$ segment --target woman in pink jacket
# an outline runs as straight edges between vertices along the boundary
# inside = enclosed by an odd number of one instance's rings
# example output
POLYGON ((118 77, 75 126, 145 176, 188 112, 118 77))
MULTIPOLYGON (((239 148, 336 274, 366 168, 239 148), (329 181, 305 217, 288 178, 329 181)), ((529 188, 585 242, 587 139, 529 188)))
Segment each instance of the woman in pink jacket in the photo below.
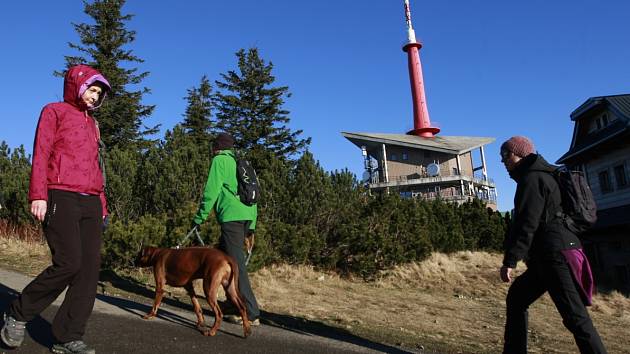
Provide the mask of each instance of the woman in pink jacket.
POLYGON ((52 264, 35 278, 10 305, 4 316, 4 325, 0 333, 2 341, 9 347, 18 347, 24 339, 24 330, 26 323, 41 313, 67 288, 66 295, 52 323, 52 334, 58 342, 52 348, 52 353, 96 353, 82 341, 87 321, 94 305, 100 265, 100 251, 103 222, 107 212, 104 194, 104 177, 99 157, 100 135, 97 122, 89 113, 99 107, 110 88, 108 81, 97 70, 85 65, 70 67, 66 74, 64 82, 64 101, 46 105, 41 112, 35 137, 33 159, 29 193, 32 214, 43 223, 44 233, 52 255, 52 264))

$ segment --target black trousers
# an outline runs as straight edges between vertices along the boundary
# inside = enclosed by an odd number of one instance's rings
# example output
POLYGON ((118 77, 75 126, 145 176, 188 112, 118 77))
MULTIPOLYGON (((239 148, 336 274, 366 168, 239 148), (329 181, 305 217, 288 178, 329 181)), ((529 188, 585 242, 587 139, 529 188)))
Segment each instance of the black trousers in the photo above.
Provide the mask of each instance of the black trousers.
POLYGON ((67 288, 65 297, 53 320, 52 331, 55 338, 60 342, 82 339, 87 321, 92 311, 95 299, 100 266, 100 253, 102 230, 102 211, 99 197, 57 190, 50 190, 44 226, 44 233, 52 255, 52 265, 47 268, 25 287, 21 294, 10 306, 9 313, 19 321, 30 321, 45 309, 67 288))
POLYGON ((554 303, 562 318, 564 326, 571 332, 581 353, 607 353, 598 333, 593 324, 579 294, 570 269, 563 255, 559 252, 548 259, 542 260, 536 260, 528 263, 528 268, 521 276, 517 277, 509 289, 506 301, 507 311, 503 353, 508 354, 519 353, 527 353, 528 307, 547 291, 554 303))
POLYGON ((226 222, 221 224, 221 235, 219 241, 219 248, 235 259, 239 267, 239 290, 245 301, 248 317, 251 321, 260 317, 260 312, 256 298, 251 287, 247 270, 245 263, 245 255, 243 250, 245 237, 249 229, 250 221, 235 221, 231 222, 226 222))

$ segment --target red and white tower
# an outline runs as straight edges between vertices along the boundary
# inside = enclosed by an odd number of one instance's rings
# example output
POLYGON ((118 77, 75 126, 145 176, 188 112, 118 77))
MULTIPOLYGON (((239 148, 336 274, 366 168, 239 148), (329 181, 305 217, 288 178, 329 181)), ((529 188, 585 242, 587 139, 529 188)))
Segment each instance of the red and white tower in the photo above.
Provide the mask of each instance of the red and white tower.
POLYGON ((441 130, 439 128, 431 126, 425 95, 422 68, 419 55, 419 50, 423 45, 416 40, 414 28, 412 27, 409 0, 404 0, 405 15, 406 19, 408 36, 408 43, 403 46, 403 50, 408 54, 408 62, 409 72, 412 94, 414 113, 414 129, 408 132, 408 134, 426 138, 431 138, 441 130))

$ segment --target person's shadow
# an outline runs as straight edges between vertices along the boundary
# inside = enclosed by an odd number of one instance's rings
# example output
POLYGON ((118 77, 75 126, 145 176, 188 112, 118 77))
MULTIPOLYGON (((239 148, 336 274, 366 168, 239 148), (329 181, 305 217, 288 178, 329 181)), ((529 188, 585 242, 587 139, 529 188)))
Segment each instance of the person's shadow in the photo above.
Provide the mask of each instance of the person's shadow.
MULTIPOLYGON (((52 333, 51 324, 39 315, 27 323, 26 328, 29 336, 36 342, 45 347, 51 348, 55 341, 52 333)), ((15 290, 7 287, 0 283, 0 307, 2 313, 4 313, 12 301, 18 297, 19 293, 15 290)), ((7 347, 0 340, 0 348, 5 349, 12 349, 7 347)), ((4 320, 0 317, 0 322, 3 327, 4 324, 4 320)))

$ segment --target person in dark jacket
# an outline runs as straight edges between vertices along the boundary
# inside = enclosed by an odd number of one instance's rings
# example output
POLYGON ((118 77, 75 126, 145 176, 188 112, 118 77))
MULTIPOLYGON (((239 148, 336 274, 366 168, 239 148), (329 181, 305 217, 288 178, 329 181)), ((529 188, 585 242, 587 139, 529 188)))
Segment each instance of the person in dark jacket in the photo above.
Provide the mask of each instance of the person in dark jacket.
POLYGON ((550 164, 540 155, 535 152, 533 144, 527 137, 514 136, 501 145, 501 160, 512 178, 516 181, 517 187, 514 199, 514 212, 513 223, 506 238, 503 264, 500 270, 500 277, 505 282, 512 281, 512 272, 519 260, 525 260, 528 269, 515 279, 509 289, 506 300, 507 309, 504 342, 504 353, 527 353, 528 307, 547 291, 563 319, 564 326, 570 330, 581 353, 606 353, 604 346, 590 318, 585 306, 590 304, 592 279, 588 262, 582 251, 579 238, 565 227, 562 219, 556 216, 561 210, 561 193, 552 173, 557 168, 550 164))
POLYGON ((43 311, 67 288, 65 297, 53 320, 52 333, 57 342, 52 347, 52 353, 95 353, 82 341, 87 321, 92 311, 95 299, 100 266, 100 251, 103 222, 107 212, 104 191, 104 178, 99 157, 100 135, 97 123, 90 112, 99 107, 110 88, 108 81, 96 70, 83 64, 69 68, 64 79, 64 101, 46 105, 41 112, 36 132, 29 192, 32 214, 43 223, 43 230, 52 255, 52 264, 35 278, 10 305, 4 316, 4 324, 0 333, 2 341, 9 347, 19 347, 23 342, 25 324, 43 311))
MULTIPOLYGON (((246 237, 253 234, 256 226, 257 214, 257 204, 249 206, 242 203, 238 195, 238 185, 236 171, 236 159, 233 151, 234 138, 226 133, 219 133, 216 138, 212 148, 213 158, 199 209, 192 223, 193 228, 198 227, 204 222, 213 210, 220 225, 221 231, 219 242, 219 248, 237 261, 239 268, 238 284, 240 293, 244 299, 250 324, 256 326, 260 324, 260 310, 255 296, 251 287, 245 262, 246 258, 243 249, 246 237)), ((224 316, 225 321, 236 323, 242 323, 241 317, 229 314, 224 316)))

